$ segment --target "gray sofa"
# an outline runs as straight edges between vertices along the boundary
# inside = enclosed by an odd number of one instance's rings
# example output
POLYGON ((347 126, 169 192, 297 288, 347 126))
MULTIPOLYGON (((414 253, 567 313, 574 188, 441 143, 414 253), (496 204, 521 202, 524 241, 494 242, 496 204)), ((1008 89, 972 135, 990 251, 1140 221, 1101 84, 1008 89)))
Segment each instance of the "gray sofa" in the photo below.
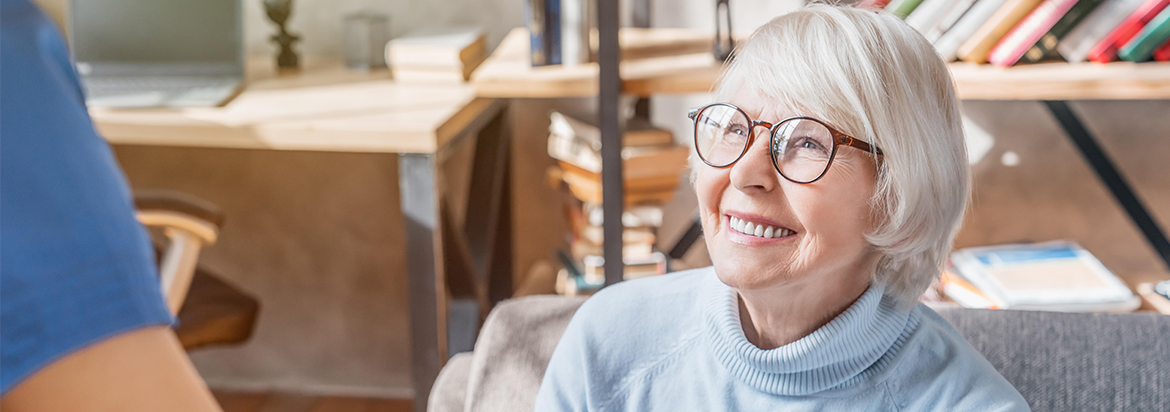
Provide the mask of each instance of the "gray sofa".
MULTIPOLYGON (((1170 411, 1170 316, 1148 313, 1126 314, 1077 314, 1042 312, 977 310, 957 308, 936 308, 938 312, 955 326, 1020 392, 1035 411, 1170 411)), ((531 411, 547 363, 570 318, 584 299, 549 296, 533 296, 503 302, 492 311, 485 323, 473 352, 458 354, 442 369, 429 397, 428 411, 436 412, 475 411, 531 411)))

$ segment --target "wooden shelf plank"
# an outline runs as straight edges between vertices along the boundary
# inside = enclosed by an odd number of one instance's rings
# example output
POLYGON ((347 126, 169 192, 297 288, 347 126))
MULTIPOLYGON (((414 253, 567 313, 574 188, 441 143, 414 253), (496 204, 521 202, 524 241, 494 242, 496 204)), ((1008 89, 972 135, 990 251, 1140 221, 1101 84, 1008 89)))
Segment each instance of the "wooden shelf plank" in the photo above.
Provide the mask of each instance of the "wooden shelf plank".
MULTIPOLYGON (((949 64, 960 98, 968 100, 1065 100, 1118 99, 1170 99, 1170 63, 1151 62, 1138 64, 1126 62, 1073 64, 1054 62, 1003 68, 962 63, 949 64)), ((708 51, 711 37, 680 29, 640 29, 622 28, 624 59, 621 66, 624 93, 642 96, 657 94, 704 93, 710 90, 720 71, 720 66, 708 51), (649 57, 632 50, 653 47, 670 50, 661 43, 673 35, 681 40, 673 55, 656 55, 649 57), (700 44, 706 47, 697 52, 677 53, 696 49, 700 44), (659 30, 670 30, 670 36, 663 35, 659 30)), ((596 64, 586 64, 572 67, 552 66, 532 68, 528 62, 529 43, 527 31, 521 27, 512 31, 473 75, 476 92, 480 97, 521 98, 582 97, 595 95, 598 89, 596 64)))

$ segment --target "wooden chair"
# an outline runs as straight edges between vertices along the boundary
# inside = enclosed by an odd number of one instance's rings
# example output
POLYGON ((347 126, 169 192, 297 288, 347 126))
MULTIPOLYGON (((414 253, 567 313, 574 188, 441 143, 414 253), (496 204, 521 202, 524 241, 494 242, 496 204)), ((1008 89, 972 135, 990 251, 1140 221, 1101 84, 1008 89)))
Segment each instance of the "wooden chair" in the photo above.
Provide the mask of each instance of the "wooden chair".
POLYGON ((216 205, 185 193, 170 191, 140 191, 135 194, 138 220, 145 226, 161 231, 166 243, 155 248, 159 258, 161 290, 171 311, 178 314, 179 324, 176 332, 182 345, 188 350, 209 345, 231 344, 244 342, 251 336, 259 310, 259 304, 256 299, 212 274, 197 267, 197 258, 202 248, 215 242, 224 217, 216 205))

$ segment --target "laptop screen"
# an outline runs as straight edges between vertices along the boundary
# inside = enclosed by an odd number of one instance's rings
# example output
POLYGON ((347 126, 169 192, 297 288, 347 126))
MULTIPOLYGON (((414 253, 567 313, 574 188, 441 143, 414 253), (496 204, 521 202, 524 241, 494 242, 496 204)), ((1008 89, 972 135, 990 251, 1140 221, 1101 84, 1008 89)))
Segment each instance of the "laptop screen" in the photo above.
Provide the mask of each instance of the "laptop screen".
POLYGON ((110 68, 127 68, 139 75, 144 68, 159 74, 229 74, 242 72, 242 21, 239 0, 72 0, 70 16, 71 35, 74 57, 82 74, 106 71, 110 68))

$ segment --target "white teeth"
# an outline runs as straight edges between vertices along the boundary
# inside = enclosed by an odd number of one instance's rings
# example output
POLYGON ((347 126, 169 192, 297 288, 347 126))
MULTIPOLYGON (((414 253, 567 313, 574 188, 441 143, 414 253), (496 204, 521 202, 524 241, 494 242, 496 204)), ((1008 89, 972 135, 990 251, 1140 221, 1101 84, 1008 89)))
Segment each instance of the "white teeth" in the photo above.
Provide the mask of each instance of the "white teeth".
POLYGON ((776 228, 768 225, 758 224, 734 217, 729 217, 729 222, 731 229, 744 234, 765 238, 782 238, 795 233, 791 230, 780 228, 776 228))

